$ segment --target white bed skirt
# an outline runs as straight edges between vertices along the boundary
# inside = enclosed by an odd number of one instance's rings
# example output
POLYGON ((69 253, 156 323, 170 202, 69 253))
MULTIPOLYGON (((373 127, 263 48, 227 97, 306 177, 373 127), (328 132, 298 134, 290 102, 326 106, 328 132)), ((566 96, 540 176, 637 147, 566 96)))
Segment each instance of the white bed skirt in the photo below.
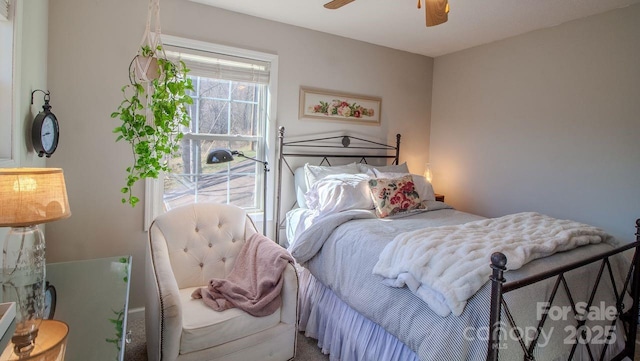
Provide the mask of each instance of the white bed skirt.
MULTIPOLYGON (((329 355, 330 361, 420 361, 416 354, 404 344, 377 324, 366 318, 354 310, 341 300, 329 289, 316 279, 307 269, 297 265, 299 277, 299 331, 304 331, 305 336, 317 339, 322 352, 329 355)), ((618 325, 616 342, 607 349, 605 359, 611 359, 624 349, 624 326, 618 325)), ((574 355, 574 360, 589 360, 585 347, 579 347, 574 355)), ((591 345, 595 355, 600 355, 602 345, 591 345)))
POLYGON ((298 266, 299 280, 299 303, 300 311, 299 330, 304 331, 306 336, 317 339, 322 352, 329 355, 331 361, 377 361, 381 360, 420 361, 415 353, 404 344, 377 324, 371 321, 355 311, 342 301, 329 289, 315 279, 307 269, 298 266))

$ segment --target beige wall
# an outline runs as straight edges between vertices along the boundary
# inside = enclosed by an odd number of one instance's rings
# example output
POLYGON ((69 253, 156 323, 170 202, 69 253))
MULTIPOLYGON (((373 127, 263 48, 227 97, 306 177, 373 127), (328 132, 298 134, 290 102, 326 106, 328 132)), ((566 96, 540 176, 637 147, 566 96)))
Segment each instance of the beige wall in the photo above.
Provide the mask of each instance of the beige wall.
MULTIPOLYGON (((129 254, 134 255, 131 302, 132 307, 143 307, 144 258, 143 205, 133 208, 121 204, 119 191, 125 179, 125 170, 132 158, 125 143, 116 144, 112 130, 118 122, 109 118, 121 100, 120 89, 127 81, 127 67, 141 40, 146 18, 147 0, 115 0, 105 1, 57 0, 49 9, 49 83, 61 129, 60 146, 47 165, 64 168, 72 214, 71 218, 50 224, 46 229, 48 260, 53 262, 129 254)), ((419 172, 428 158, 429 124, 433 59, 221 10, 182 0, 162 0, 162 33, 278 54, 279 68, 276 123, 287 127, 289 135, 316 133, 342 129, 393 141, 397 132, 404 135, 402 161, 408 161, 411 168, 419 172), (378 127, 334 124, 330 125, 298 120, 298 92, 301 85, 317 87, 382 97, 382 125, 378 127)), ((135 189, 142 195, 142 186, 135 189)))
POLYGON ((633 238, 635 218, 640 217, 640 47, 640 5, 633 6, 436 58, 434 72, 430 159, 435 173, 434 184, 436 191, 446 194, 446 200, 458 209, 487 216, 497 216, 520 211, 536 211, 586 222, 602 227, 619 237, 629 240, 633 238))

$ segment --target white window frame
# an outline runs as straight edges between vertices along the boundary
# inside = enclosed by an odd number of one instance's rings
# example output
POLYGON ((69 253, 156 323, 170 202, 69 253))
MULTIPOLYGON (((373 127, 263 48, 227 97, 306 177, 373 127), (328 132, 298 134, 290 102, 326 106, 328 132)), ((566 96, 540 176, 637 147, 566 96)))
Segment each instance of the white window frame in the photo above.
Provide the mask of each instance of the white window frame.
POLYGON ((3 55, 0 59, 0 98, 3 100, 0 103, 0 142, 4 145, 0 150, 0 167, 18 167, 18 146, 17 142, 18 130, 14 115, 19 99, 14 93, 15 84, 18 78, 19 70, 19 62, 15 60, 18 53, 17 47, 19 43, 16 31, 17 25, 16 14, 19 12, 15 9, 18 4, 14 3, 9 4, 8 1, 0 0, 0 6, 8 6, 8 19, 0 19, 0 51, 3 55))
MULTIPOLYGON (((162 34, 161 39, 163 44, 186 48, 260 60, 270 62, 269 102, 267 112, 267 121, 264 138, 265 154, 269 163, 269 171, 266 176, 267 186, 267 196, 263 211, 267 213, 267 236, 273 227, 268 227, 273 223, 274 185, 275 146, 276 122, 277 87, 278 71, 278 56, 273 54, 195 40, 162 34)), ((163 199, 164 175, 160 175, 157 179, 145 179, 145 209, 143 230, 147 231, 155 218, 164 212, 163 199)), ((261 229, 262 217, 262 212, 250 214, 259 229, 261 229)))

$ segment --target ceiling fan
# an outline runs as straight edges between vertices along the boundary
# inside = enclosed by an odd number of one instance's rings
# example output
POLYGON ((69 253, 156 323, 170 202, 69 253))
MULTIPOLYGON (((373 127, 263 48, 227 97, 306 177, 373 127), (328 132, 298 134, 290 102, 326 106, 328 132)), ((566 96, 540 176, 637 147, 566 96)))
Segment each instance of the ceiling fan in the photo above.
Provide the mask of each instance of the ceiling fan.
MULTIPOLYGON (((422 7, 421 2, 424 1, 426 18, 426 26, 429 27, 438 25, 447 22, 448 18, 449 7, 448 0, 418 0, 417 5, 418 10, 422 7)), ((335 10, 356 0, 333 0, 323 5, 325 8, 335 10)))

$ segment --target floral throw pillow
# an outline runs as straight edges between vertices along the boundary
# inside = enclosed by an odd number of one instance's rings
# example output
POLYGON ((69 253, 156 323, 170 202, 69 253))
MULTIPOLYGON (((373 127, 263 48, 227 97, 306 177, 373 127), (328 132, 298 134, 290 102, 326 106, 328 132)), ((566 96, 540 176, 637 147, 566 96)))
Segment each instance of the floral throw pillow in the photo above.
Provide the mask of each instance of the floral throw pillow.
POLYGON ((369 186, 375 207, 376 213, 379 218, 383 218, 411 210, 423 208, 418 192, 416 191, 412 176, 409 174, 399 178, 388 179, 384 178, 370 179, 369 186))

